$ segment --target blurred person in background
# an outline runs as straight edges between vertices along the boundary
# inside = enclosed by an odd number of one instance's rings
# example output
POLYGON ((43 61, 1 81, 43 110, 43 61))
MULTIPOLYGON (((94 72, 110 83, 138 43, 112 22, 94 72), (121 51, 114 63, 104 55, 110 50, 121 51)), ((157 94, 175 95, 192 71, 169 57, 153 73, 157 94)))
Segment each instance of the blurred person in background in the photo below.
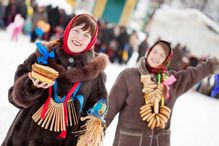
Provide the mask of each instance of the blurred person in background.
POLYGON ((147 33, 145 37, 145 38, 140 44, 138 48, 138 55, 137 62, 138 62, 140 58, 144 56, 149 46, 148 43, 148 39, 149 35, 147 33))
POLYGON ((130 34, 129 39, 129 45, 128 56, 128 60, 125 62, 128 62, 132 56, 134 51, 137 52, 139 43, 139 38, 136 30, 132 30, 134 31, 130 34))
POLYGON ((183 53, 180 43, 177 43, 173 50, 173 57, 171 62, 169 68, 173 70, 178 71, 182 70, 183 55, 183 53))
POLYGON ((50 25, 50 32, 49 30, 48 35, 46 39, 46 40, 50 40, 50 38, 51 38, 53 34, 55 34, 56 29, 55 29, 59 24, 59 16, 60 18, 58 7, 52 8, 52 5, 48 5, 46 8, 48 18, 48 22, 50 25))
POLYGON ((48 21, 48 18, 46 10, 44 6, 38 5, 36 5, 33 7, 34 11, 32 18, 32 29, 31 38, 31 42, 35 42, 35 41, 38 37, 42 37, 44 34, 44 32, 39 32, 39 34, 37 30, 38 26, 37 25, 39 21, 41 21, 45 23, 49 22, 48 21))
POLYGON ((115 62, 116 58, 116 53, 118 49, 118 44, 116 40, 117 39, 112 39, 114 40, 111 40, 106 53, 109 57, 110 62, 113 63, 115 62))
POLYGON ((135 51, 139 50, 138 49, 138 47, 139 43, 138 45, 139 38, 136 30, 132 30, 134 31, 130 34, 129 41, 130 47, 135 51))
POLYGON ((15 17, 14 22, 13 22, 10 24, 9 25, 7 28, 7 32, 8 30, 11 34, 11 40, 13 40, 18 41, 18 37, 22 32, 24 24, 24 18, 19 14, 18 13, 15 17))
POLYGON ((27 12, 28 10, 27 9, 26 0, 16 0, 17 12, 18 13, 22 16, 22 18, 26 19, 27 17, 27 12))
POLYGON ((211 91, 211 95, 209 96, 219 99, 219 74, 216 74, 214 77, 214 84, 211 91))
POLYGON ((5 26, 4 20, 6 9, 7 3, 6 5, 6 0, 1 0, 0 3, 0 28, 4 28, 5 26))
POLYGON ((120 32, 117 38, 118 46, 117 54, 118 58, 119 64, 123 64, 127 61, 128 57, 129 43, 129 35, 128 35, 126 27, 122 26, 120 26, 120 32))
POLYGON ((11 23, 13 22, 15 17, 18 12, 17 10, 17 6, 15 0, 9 0, 9 2, 7 6, 6 7, 4 19, 4 23, 6 27, 11 23))

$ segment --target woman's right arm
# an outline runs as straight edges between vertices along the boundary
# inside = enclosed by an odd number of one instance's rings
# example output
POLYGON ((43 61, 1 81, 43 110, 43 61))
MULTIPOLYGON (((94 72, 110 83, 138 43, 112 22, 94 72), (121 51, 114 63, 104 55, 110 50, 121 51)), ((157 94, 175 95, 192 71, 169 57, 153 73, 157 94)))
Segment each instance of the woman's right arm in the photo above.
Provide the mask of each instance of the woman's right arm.
POLYGON ((36 62, 37 61, 36 56, 35 54, 31 54, 24 62, 24 63, 19 65, 16 71, 14 81, 14 85, 9 89, 8 94, 9 102, 11 103, 18 108, 26 108, 32 106, 37 98, 41 96, 44 90, 41 88, 36 88, 31 80, 28 76, 28 73, 31 72, 32 68, 31 69, 32 64, 36 62))

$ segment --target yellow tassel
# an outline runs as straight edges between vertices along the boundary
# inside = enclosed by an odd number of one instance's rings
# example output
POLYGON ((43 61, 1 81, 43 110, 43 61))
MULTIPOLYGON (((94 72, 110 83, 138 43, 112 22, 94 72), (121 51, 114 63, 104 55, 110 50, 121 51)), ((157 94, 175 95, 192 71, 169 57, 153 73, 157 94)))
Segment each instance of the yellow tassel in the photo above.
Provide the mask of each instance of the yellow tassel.
POLYGON ((87 117, 82 117, 81 120, 83 121, 87 120, 85 124, 82 128, 84 130, 80 131, 81 134, 78 139, 77 146, 103 146, 103 140, 104 134, 103 130, 104 128, 102 124, 102 121, 96 117, 92 116, 85 116, 87 117))
POLYGON ((148 99, 147 95, 144 96, 145 102, 146 105, 148 100, 148 99))
POLYGON ((164 106, 164 96, 162 96, 161 101, 161 106, 164 106))
MULTIPOLYGON (((41 114, 43 109, 43 105, 39 108, 37 112, 32 116, 32 119, 39 125, 43 128, 48 129, 51 131, 59 132, 64 130, 64 131, 66 130, 64 118, 64 107, 63 103, 56 103, 51 99, 44 119, 41 119, 41 114)), ((75 108, 74 103, 72 100, 69 100, 67 103, 67 109, 68 117, 67 126, 73 126, 78 124, 78 122, 75 108)))

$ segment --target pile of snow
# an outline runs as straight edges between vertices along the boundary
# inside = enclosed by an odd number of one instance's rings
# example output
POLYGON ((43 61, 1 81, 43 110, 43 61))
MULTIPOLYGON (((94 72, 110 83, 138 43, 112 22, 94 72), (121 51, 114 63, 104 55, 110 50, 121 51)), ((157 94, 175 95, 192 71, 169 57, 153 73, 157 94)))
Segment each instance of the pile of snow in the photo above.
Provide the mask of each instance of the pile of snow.
POLYGON ((174 45, 179 42, 183 45, 185 45, 190 49, 193 54, 199 56, 199 57, 208 55, 212 55, 213 56, 219 54, 219 48, 218 50, 219 42, 219 26, 210 19, 205 15, 199 11, 194 9, 177 9, 168 7, 164 7, 162 8, 157 10, 148 28, 149 29, 150 39, 149 38, 150 43, 152 43, 160 37, 161 38, 169 41, 173 43, 174 45))

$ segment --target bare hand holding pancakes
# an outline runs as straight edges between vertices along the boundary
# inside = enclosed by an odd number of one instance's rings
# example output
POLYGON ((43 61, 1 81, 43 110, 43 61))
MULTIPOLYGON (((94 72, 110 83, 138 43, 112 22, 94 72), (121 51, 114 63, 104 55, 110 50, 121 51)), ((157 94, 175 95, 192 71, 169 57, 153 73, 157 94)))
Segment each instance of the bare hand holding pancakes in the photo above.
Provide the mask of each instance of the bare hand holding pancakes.
POLYGON ((59 75, 59 73, 55 70, 47 66, 41 65, 36 63, 32 65, 32 70, 28 75, 29 77, 32 81, 34 86, 36 86, 38 88, 42 88, 46 89, 53 85, 55 80, 59 75))

